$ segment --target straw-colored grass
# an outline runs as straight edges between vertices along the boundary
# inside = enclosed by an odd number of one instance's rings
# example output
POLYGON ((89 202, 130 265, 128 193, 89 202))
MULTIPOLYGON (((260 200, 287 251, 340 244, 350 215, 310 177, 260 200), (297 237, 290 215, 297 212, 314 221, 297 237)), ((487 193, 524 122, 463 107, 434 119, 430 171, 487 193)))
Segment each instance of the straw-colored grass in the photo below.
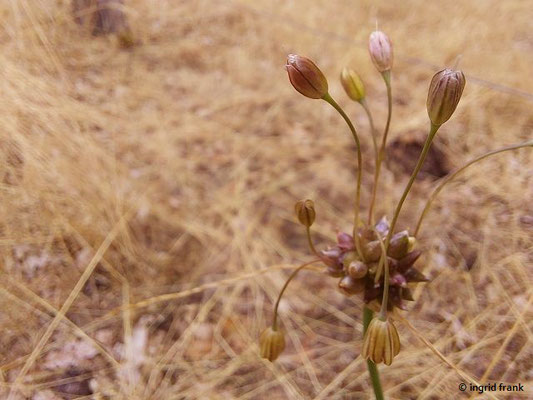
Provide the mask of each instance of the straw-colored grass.
MULTIPOLYGON (((73 22, 69 2, 56 0, 6 0, 1 2, 0 59, 0 398, 19 399, 93 398, 100 399, 364 399, 372 396, 366 366, 360 355, 362 301, 339 294, 334 278, 325 278, 318 264, 293 282, 280 306, 281 325, 287 333, 287 350, 274 364, 258 358, 258 335, 271 322, 273 301, 290 269, 310 258, 303 231, 292 214, 294 201, 308 197, 315 200, 318 217, 312 232, 319 247, 334 243, 336 229, 351 230, 355 153, 347 126, 329 105, 302 97, 290 87, 283 67, 287 53, 298 53, 313 58, 329 78, 332 95, 347 109, 359 129, 364 151, 363 216, 367 208, 372 178, 372 147, 363 110, 347 100, 337 79, 342 67, 349 64, 363 76, 378 128, 382 130, 386 111, 385 89, 366 52, 366 41, 377 19, 394 43, 392 142, 423 138, 428 126, 425 99, 431 75, 463 54, 460 63, 468 82, 456 114, 439 132, 435 144, 449 170, 486 151, 533 138, 533 51, 531 3, 524 0, 471 2, 385 1, 128 0, 124 5, 137 45, 123 50, 115 37, 94 37, 73 22)), ((421 229, 419 244, 426 250, 420 264, 433 281, 416 288, 416 302, 398 320, 403 349, 390 367, 380 367, 385 393, 389 399, 440 399, 476 397, 476 392, 459 392, 460 382, 525 384, 523 393, 490 392, 493 399, 533 397, 533 308, 532 303, 533 151, 523 149, 494 156, 468 170, 440 194, 421 229)), ((406 181, 405 165, 413 165, 412 155, 405 153, 384 167, 376 212, 390 215, 406 181)), ((399 220, 399 228, 412 228, 436 180, 427 175, 418 179, 399 220)))

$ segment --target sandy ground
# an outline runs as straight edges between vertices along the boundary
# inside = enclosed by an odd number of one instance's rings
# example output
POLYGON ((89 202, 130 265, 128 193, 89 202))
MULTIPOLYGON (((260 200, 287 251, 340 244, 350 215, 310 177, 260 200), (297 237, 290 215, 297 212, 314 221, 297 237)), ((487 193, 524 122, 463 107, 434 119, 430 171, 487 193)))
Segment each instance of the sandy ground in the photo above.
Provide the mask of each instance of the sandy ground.
MULTIPOLYGON (((335 279, 308 270, 292 283, 280 307, 281 323, 287 334, 287 351, 273 364, 258 357, 257 336, 270 323, 274 300, 290 269, 311 258, 302 229, 293 216, 293 202, 306 196, 315 200, 318 218, 312 232, 318 248, 333 244, 337 230, 351 230, 355 156, 351 136, 339 116, 324 102, 303 98, 291 88, 283 67, 288 52, 311 56, 328 76, 332 95, 348 111, 360 131, 364 160, 362 214, 367 211, 372 179, 372 150, 367 121, 361 108, 347 99, 337 78, 343 66, 352 66, 362 75, 379 131, 383 129, 386 115, 386 91, 368 56, 365 42, 377 23, 394 41, 393 114, 387 161, 378 194, 377 214, 390 216, 400 196, 428 127, 425 103, 430 76, 462 55, 460 63, 468 82, 456 114, 439 132, 431 157, 401 213, 399 228, 412 229, 428 195, 441 177, 484 151, 533 139, 533 47, 531 3, 525 0, 469 2, 387 1, 126 0, 125 8, 135 45, 125 49, 115 35, 95 37, 74 22, 69 1, 6 0, 1 3, 0 56, 0 398, 20 399, 370 399, 371 389, 361 352, 361 299, 340 295, 335 279)), ((397 321, 403 348, 391 367, 380 368, 387 399, 475 398, 476 392, 459 392, 460 382, 524 384, 525 393, 489 392, 493 399, 533 398, 533 308, 532 304, 533 154, 530 148, 495 156, 468 170, 439 195, 417 238, 424 253, 419 265, 432 280, 414 290, 416 301, 401 316, 410 323, 397 321)))

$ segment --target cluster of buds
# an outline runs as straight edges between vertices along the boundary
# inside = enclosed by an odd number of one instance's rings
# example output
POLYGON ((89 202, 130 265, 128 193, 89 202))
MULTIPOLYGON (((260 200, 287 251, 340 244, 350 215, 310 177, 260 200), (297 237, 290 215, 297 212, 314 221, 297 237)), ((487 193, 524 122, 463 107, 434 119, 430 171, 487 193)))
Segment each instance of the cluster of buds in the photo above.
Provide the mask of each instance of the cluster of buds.
MULTIPOLYGON (((379 268, 382 255, 381 240, 388 234, 389 226, 387 219, 383 217, 374 227, 374 229, 364 228, 359 229, 358 236, 361 255, 357 250, 352 235, 342 232, 338 233, 336 245, 320 252, 321 258, 327 266, 328 275, 339 278, 338 286, 341 292, 349 296, 358 294, 362 294, 365 303, 377 302, 381 304, 385 287, 383 270, 379 268)), ((415 238, 409 235, 407 231, 402 231, 392 235, 387 251, 387 259, 390 277, 387 310, 391 310, 395 307, 406 310, 405 301, 414 301, 409 284, 413 283, 424 282, 428 280, 420 271, 414 268, 415 263, 421 255, 421 251, 413 250, 415 238)))
MULTIPOLYGON (((413 301, 412 285, 429 279, 414 266, 422 253, 414 248, 417 240, 405 230, 396 233, 394 228, 403 204, 424 161, 432 141, 439 127, 449 119, 456 109, 465 85, 465 75, 460 71, 445 69, 434 75, 428 91, 427 110, 431 124, 431 128, 414 170, 394 213, 391 224, 386 217, 374 224, 373 209, 380 168, 384 153, 392 109, 391 76, 393 61, 392 43, 386 34, 376 30, 370 35, 368 48, 371 60, 387 85, 388 106, 388 117, 378 153, 371 114, 365 99, 366 91, 360 76, 352 69, 344 68, 340 75, 340 81, 349 98, 361 104, 367 113, 374 143, 376 163, 373 192, 370 202, 368 224, 360 224, 359 209, 362 166, 360 144, 356 129, 344 111, 329 93, 328 81, 323 73, 313 61, 306 57, 293 54, 289 55, 285 66, 291 83, 297 91, 308 98, 324 100, 336 109, 346 122, 356 142, 358 169, 356 190, 353 234, 341 232, 337 234, 337 244, 322 251, 316 250, 311 239, 310 228, 314 223, 316 215, 313 200, 302 200, 296 203, 295 210, 298 221, 305 226, 310 249, 326 266, 326 272, 331 276, 338 278, 338 288, 347 296, 360 295, 367 306, 364 311, 370 313, 367 321, 373 316, 372 309, 379 308, 379 314, 371 320, 365 333, 362 353, 363 357, 374 362, 390 365, 400 350, 400 340, 397 330, 387 313, 397 308, 407 310, 406 302, 413 301)), ((277 328, 277 312, 280 299, 289 282, 307 263, 295 270, 287 280, 279 295, 274 311, 273 325, 263 332, 260 338, 260 354, 267 359, 273 362, 285 348, 284 334, 277 328)))

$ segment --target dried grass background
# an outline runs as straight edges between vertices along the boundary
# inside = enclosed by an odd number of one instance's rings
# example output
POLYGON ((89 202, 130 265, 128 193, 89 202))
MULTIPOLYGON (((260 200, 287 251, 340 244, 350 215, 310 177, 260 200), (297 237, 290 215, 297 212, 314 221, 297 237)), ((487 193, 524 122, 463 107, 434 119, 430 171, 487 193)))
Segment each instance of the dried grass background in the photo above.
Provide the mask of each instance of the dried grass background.
MULTIPOLYGON (((271 321, 273 302, 290 268, 310 258, 302 229, 291 214, 297 198, 314 198, 318 214, 314 236, 320 248, 332 243, 337 229, 350 230, 356 154, 346 125, 328 104, 303 98, 290 87, 283 67, 287 53, 294 52, 313 58, 330 79, 331 92, 354 119, 362 137, 365 163, 363 214, 368 204, 373 160, 367 122, 361 108, 347 100, 337 79, 342 67, 348 64, 362 74, 379 129, 383 129, 386 107, 385 89, 366 52, 366 42, 377 18, 394 43, 392 142, 399 144, 383 172, 377 207, 378 215, 391 214, 407 180, 406 167, 414 162, 412 153, 402 154, 402 143, 424 137, 428 125, 425 103, 430 76, 462 53, 461 66, 467 76, 467 85, 456 115, 440 130, 435 145, 447 171, 490 149, 533 138, 533 47, 531 3, 524 0, 471 2, 365 1, 128 0, 124 5, 137 45, 123 50, 115 37, 93 37, 73 22, 69 1, 8 0, 1 2, 0 61, 0 397, 18 399, 364 399, 372 397, 366 366, 360 356, 362 301, 338 294, 335 280, 308 270, 292 283, 280 307, 282 326, 287 332, 287 351, 273 364, 258 358, 257 336, 271 321)), ((532 304, 533 154, 529 148, 492 157, 466 172, 440 195, 422 228, 419 243, 426 251, 420 264, 433 281, 416 289, 416 301, 404 315, 413 327, 398 321, 403 348, 391 367, 380 367, 387 399, 476 398, 476 393, 458 391, 461 381, 524 383, 526 392, 520 394, 490 393, 491 398, 533 398, 533 308, 532 304), (439 350, 449 365, 434 353, 439 350)), ((399 228, 412 228, 436 177, 428 173, 418 179, 400 219, 399 228)))

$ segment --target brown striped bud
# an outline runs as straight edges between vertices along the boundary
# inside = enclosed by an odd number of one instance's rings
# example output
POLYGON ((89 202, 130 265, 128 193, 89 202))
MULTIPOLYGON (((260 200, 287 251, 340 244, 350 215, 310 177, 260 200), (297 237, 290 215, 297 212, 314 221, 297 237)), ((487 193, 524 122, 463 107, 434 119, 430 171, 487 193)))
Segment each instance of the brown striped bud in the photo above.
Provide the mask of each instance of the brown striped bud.
POLYGON ((351 99, 358 102, 362 101, 365 97, 365 89, 363 83, 360 78, 358 74, 352 69, 348 68, 343 68, 340 79, 343 87, 348 96, 351 99))
POLYGON ((364 337, 362 353, 363 358, 370 360, 377 364, 383 362, 387 365, 391 365, 393 358, 400 352, 400 340, 397 330, 392 321, 387 318, 375 317, 370 323, 364 337))
POLYGON ((290 81, 294 88, 304 96, 314 99, 320 99, 328 94, 328 83, 322 71, 317 67, 315 63, 308 58, 293 54, 288 55, 286 67, 290 81))
POLYGON ((384 72, 389 70, 392 68, 393 58, 393 54, 392 45, 390 40, 386 34, 380 31, 375 31, 371 33, 369 40, 369 52, 372 60, 375 66, 379 72, 384 72))
POLYGON ((433 77, 430 84, 427 101, 427 109, 429 117, 433 125, 440 126, 448 120, 454 112, 458 104, 465 86, 466 80, 462 71, 457 71, 449 69, 445 69, 436 73, 433 77))
POLYGON ((279 330, 275 330, 271 327, 266 328, 260 336, 260 353, 261 357, 267 359, 272 362, 276 360, 283 351, 285 347, 285 341, 283 333, 279 330))
POLYGON ((314 222, 316 214, 315 212, 314 203, 312 200, 306 199, 308 200, 299 200, 295 205, 295 212, 298 219, 301 224, 309 228, 314 222))

